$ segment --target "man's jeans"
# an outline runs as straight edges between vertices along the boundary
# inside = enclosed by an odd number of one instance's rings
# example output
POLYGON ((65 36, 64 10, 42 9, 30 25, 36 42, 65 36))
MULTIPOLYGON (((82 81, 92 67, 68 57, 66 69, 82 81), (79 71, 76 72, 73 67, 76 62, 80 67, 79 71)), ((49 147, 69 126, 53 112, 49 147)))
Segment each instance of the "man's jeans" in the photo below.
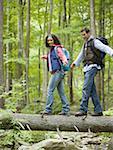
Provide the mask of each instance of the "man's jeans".
POLYGON ((65 95, 64 90, 64 85, 63 81, 64 77, 64 72, 60 71, 58 71, 53 74, 52 75, 49 82, 48 89, 47 98, 46 107, 46 111, 48 112, 52 112, 52 107, 54 99, 53 97, 53 93, 56 87, 57 87, 58 92, 61 99, 62 105, 62 111, 64 112, 68 112, 70 110, 69 105, 69 104, 65 95))
POLYGON ((84 77, 84 83, 82 93, 82 100, 80 106, 80 111, 83 112, 87 112, 88 110, 88 101, 90 96, 92 99, 92 101, 94 105, 94 111, 98 113, 98 112, 102 112, 102 109, 100 103, 99 98, 97 94, 95 85, 94 81, 94 77, 96 76, 97 71, 98 71, 96 67, 92 67, 89 71, 85 72, 84 77))

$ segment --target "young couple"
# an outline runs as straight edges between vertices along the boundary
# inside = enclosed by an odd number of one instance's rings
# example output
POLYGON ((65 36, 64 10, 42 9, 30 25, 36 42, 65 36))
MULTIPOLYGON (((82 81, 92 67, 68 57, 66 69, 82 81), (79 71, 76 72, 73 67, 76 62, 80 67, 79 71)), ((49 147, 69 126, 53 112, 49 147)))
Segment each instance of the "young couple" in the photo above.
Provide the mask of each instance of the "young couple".
MULTIPOLYGON (((94 41, 94 46, 97 51, 101 51, 106 53, 113 57, 113 49, 112 49, 108 46, 104 44, 99 40, 93 37, 91 34, 90 30, 87 28, 83 28, 81 31, 81 36, 83 37, 84 41, 84 43, 80 52, 76 60, 70 66, 72 70, 75 66, 79 66, 82 61, 83 61, 84 65, 83 69, 84 73, 84 82, 82 92, 82 98, 79 112, 77 112, 76 111, 75 116, 82 116, 87 115, 88 109, 88 101, 90 96, 94 105, 94 113, 91 115, 94 116, 101 116, 103 115, 102 108, 100 104, 99 98, 97 94, 95 85, 94 81, 97 71, 101 69, 101 66, 100 55, 96 55, 93 51, 89 45, 90 45, 92 40, 94 41)), ((59 95, 61 99, 62 105, 62 111, 58 114, 61 115, 68 115, 70 110, 69 102, 68 101, 65 95, 64 90, 63 80, 66 72, 62 71, 61 66, 59 62, 58 57, 64 65, 66 65, 68 61, 67 61, 66 57, 62 51, 62 46, 59 40, 55 35, 51 34, 46 36, 45 43, 46 47, 50 49, 48 54, 43 56, 42 55, 42 59, 46 59, 47 60, 47 64, 48 70, 51 74, 51 77, 49 81, 48 88, 47 96, 46 105, 45 111, 42 113, 48 115, 52 114, 52 107, 54 99, 53 96, 54 89, 57 88, 59 95), (56 45, 58 48, 57 47, 57 52, 58 58, 56 55, 55 49, 56 45)))

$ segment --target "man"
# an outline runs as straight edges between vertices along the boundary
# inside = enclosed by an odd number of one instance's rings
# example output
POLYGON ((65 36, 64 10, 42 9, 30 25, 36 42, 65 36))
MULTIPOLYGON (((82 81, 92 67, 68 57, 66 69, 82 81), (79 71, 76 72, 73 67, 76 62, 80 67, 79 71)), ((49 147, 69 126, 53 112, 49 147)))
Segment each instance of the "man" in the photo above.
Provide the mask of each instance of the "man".
POLYGON ((100 104, 99 98, 97 94, 95 85, 94 80, 95 75, 96 77, 97 71, 101 69, 101 62, 99 57, 95 54, 91 48, 90 43, 93 39, 95 49, 100 53, 100 51, 104 52, 110 55, 111 56, 113 56, 113 49, 112 49, 108 46, 104 44, 99 40, 93 37, 91 34, 90 30, 87 28, 85 28, 81 30, 81 34, 84 40, 85 41, 81 50, 77 58, 71 65, 71 69, 72 69, 76 66, 79 66, 82 60, 83 60, 84 66, 83 70, 84 72, 84 82, 82 92, 82 98, 80 106, 80 111, 75 114, 75 116, 82 116, 87 115, 88 107, 88 101, 90 96, 94 105, 94 114, 93 112, 92 116, 101 116, 103 115, 102 108, 100 104))

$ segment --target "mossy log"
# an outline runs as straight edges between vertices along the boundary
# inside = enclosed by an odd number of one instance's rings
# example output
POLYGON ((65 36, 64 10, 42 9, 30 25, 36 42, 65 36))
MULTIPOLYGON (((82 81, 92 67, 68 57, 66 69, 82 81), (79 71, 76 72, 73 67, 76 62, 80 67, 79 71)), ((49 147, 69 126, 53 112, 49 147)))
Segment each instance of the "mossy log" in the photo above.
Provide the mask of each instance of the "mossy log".
POLYGON ((108 144, 108 150, 113 150, 113 138, 112 136, 108 144))
POLYGON ((113 132, 113 117, 109 116, 94 117, 90 116, 84 117, 76 117, 73 115, 68 116, 56 115, 44 115, 44 116, 37 114, 30 114, 4 113, 0 113, 0 128, 3 129, 10 129, 15 127, 16 126, 20 127, 20 129, 25 130, 36 130, 55 131, 58 129, 62 131, 69 131, 82 132, 86 132, 90 131, 95 132, 113 132))

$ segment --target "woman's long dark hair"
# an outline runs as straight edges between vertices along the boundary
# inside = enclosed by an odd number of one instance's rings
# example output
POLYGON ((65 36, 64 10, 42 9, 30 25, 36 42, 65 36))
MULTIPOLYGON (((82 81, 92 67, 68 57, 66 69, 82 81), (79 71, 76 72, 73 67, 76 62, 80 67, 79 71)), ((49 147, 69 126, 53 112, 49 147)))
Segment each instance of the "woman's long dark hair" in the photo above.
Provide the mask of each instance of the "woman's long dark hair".
POLYGON ((54 42, 54 44, 58 45, 62 45, 61 44, 57 36, 53 34, 48 34, 50 35, 47 35, 45 39, 45 43, 46 47, 50 47, 47 41, 48 37, 51 36, 53 38, 54 42))

